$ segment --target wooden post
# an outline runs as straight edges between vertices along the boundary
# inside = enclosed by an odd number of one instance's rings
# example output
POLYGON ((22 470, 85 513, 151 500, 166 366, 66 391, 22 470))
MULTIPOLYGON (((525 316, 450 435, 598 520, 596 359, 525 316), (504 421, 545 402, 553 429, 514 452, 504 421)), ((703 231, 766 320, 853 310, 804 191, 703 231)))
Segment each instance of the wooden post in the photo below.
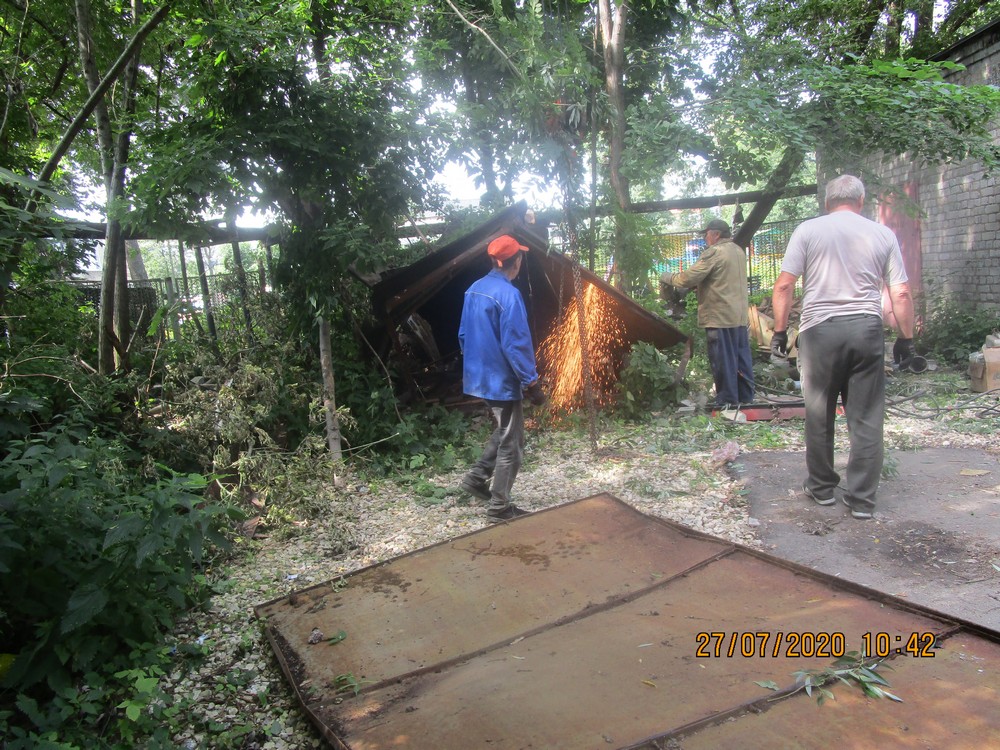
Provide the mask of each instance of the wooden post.
POLYGON ((175 341, 181 341, 181 331, 178 317, 177 296, 175 292, 172 278, 168 277, 165 280, 168 305, 168 314, 173 335, 175 341))
POLYGON ((321 315, 318 320, 319 326, 319 337, 320 361, 324 386, 323 391, 323 397, 328 445, 328 449, 338 461, 342 459, 342 447, 341 434, 335 399, 335 380, 332 361, 332 352, 329 321, 321 315))
POLYGON ((201 245, 195 245, 195 256, 197 264, 202 294, 203 302, 209 333, 213 341, 217 341, 217 336, 212 309, 211 298, 201 245))
POLYGON ((249 340, 254 341, 254 335, 251 315, 249 310, 248 289, 246 275, 235 222, 235 210, 231 209, 227 212, 226 222, 228 229, 232 232, 231 247, 241 306, 249 340))
POLYGON ((190 303, 190 293, 185 254, 184 240, 178 240, 179 255, 184 298, 186 303, 190 303))
POLYGON ((269 240, 265 240, 265 253, 267 264, 267 269, 269 277, 273 280, 275 268, 271 242, 269 240))

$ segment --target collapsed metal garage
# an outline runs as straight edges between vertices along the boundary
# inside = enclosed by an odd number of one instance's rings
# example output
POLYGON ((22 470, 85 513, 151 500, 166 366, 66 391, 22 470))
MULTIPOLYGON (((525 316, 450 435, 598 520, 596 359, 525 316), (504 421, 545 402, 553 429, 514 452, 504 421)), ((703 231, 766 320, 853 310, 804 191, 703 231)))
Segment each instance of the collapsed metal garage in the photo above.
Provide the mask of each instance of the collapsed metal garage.
POLYGON ((490 262, 485 250, 489 242, 500 234, 511 234, 529 248, 521 275, 514 281, 525 301, 541 376, 554 388, 561 380, 579 378, 579 360, 567 363, 567 355, 579 356, 580 340, 575 299, 578 279, 584 300, 591 369, 598 388, 606 390, 614 382, 633 344, 641 340, 663 350, 688 341, 688 337, 665 319, 649 311, 574 260, 550 247, 547 227, 534 223, 534 216, 523 201, 499 213, 470 232, 446 244, 407 267, 385 272, 373 285, 373 313, 384 324, 384 331, 403 366, 406 387, 423 401, 446 404, 462 403, 461 382, 462 365, 457 336, 465 289, 489 271, 490 262), (560 345, 552 336, 568 335, 571 343, 560 345))

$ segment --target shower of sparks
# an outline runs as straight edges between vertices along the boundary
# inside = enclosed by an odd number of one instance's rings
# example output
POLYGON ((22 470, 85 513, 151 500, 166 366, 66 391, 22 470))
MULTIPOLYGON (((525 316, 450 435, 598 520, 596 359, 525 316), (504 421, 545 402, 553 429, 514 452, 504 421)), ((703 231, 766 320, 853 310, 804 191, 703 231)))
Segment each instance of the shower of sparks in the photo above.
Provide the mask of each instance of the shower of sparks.
MULTIPOLYGON (((625 336, 625 326, 616 313, 613 301, 597 287, 587 284, 583 290, 584 308, 595 402, 598 407, 608 405, 614 399, 614 386, 618 379, 620 367, 630 348, 625 336)), ((584 406, 583 356, 581 348, 577 301, 574 297, 564 311, 550 334, 539 346, 539 363, 549 382, 550 399, 553 407, 571 412, 584 406)))

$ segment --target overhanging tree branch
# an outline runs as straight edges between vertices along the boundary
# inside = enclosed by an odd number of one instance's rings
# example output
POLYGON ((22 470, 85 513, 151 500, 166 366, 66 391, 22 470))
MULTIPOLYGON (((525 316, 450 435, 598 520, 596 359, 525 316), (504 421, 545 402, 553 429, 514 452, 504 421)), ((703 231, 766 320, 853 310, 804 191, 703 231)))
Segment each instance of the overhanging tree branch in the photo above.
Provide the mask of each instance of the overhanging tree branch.
POLYGON ((784 196, 784 191, 791 178, 801 165, 804 159, 804 153, 796 147, 789 146, 785 151, 780 162, 769 178, 762 192, 763 194, 757 201, 746 219, 734 236, 734 242, 742 247, 746 247, 756 232, 764 222, 777 201, 784 196))
POLYGON ((488 33, 480 27, 468 20, 451 0, 445 0, 453 11, 469 28, 483 36, 487 41, 501 56, 512 70, 522 81, 525 80, 524 74, 517 67, 509 57, 497 44, 488 33))
POLYGON ((166 0, 162 6, 142 25, 111 68, 98 85, 69 126, 39 175, 39 181, 46 182, 51 178, 63 157, 82 128, 84 123, 107 91, 122 72, 135 52, 145 39, 166 17, 173 0, 166 0))

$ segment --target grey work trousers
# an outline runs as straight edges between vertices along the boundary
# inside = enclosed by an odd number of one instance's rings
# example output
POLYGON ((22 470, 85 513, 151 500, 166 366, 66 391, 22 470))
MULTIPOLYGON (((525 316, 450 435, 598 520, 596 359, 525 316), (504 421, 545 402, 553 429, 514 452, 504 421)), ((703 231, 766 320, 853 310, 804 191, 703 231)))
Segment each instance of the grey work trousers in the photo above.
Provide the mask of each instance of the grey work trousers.
POLYGON ((487 442, 480 458, 469 471, 469 475, 486 483, 492 475, 491 496, 488 511, 502 511, 511 504, 510 493, 523 459, 523 450, 525 441, 523 409, 523 401, 499 401, 487 400, 487 404, 497 425, 487 442))
POLYGON ((799 361, 806 415, 805 420, 806 461, 808 474, 806 486, 818 498, 830 498, 841 480, 834 467, 834 433, 838 396, 842 400, 849 434, 850 450, 844 486, 846 500, 854 510, 873 511, 883 464, 883 431, 885 400, 884 337, 883 322, 880 317, 860 314, 835 317, 801 332, 798 339, 799 361))

